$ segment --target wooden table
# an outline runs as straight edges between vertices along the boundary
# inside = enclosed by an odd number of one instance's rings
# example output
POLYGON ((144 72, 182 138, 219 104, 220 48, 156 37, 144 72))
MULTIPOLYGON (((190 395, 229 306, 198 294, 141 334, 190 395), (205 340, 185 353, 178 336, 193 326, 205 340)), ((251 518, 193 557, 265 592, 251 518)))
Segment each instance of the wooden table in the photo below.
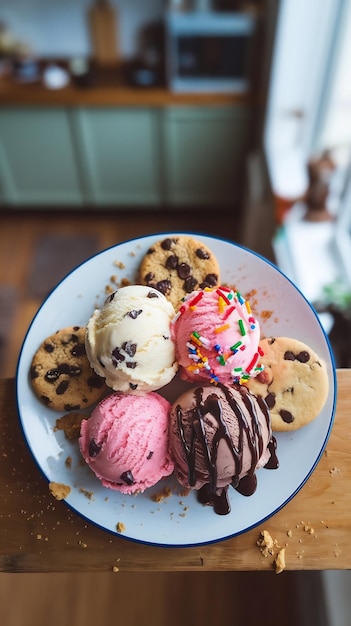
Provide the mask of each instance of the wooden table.
POLYGON ((20 429, 15 397, 15 383, 13 379, 0 381, 0 491, 1 495, 0 514, 0 572, 34 572, 157 571, 180 571, 199 570, 218 571, 271 570, 279 547, 274 546, 274 555, 263 556, 256 543, 262 530, 266 530, 285 552, 287 570, 300 570, 351 569, 351 429, 348 421, 351 417, 351 370, 337 370, 338 388, 338 400, 334 426, 326 449, 315 471, 295 498, 264 524, 238 537, 211 545, 187 548, 161 548, 139 544, 108 533, 90 524, 68 508, 64 501, 58 501, 53 498, 27 447, 20 429))

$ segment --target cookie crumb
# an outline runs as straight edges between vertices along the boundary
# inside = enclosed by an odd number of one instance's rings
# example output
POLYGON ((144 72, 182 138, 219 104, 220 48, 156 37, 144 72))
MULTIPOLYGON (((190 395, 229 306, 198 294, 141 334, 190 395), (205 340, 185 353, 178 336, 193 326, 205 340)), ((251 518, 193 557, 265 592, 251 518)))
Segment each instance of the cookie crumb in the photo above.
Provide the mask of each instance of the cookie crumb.
POLYGON ((93 491, 90 491, 81 487, 79 490, 84 496, 90 500, 94 499, 93 498, 93 491))
POLYGON ((302 549, 301 551, 297 551, 296 554, 296 555, 298 559, 302 559, 304 554, 304 552, 302 549))
POLYGON ((256 543, 260 549, 261 553, 264 557, 266 557, 274 555, 274 547, 275 543, 269 532, 267 530, 263 530, 262 532, 261 530, 260 536, 256 543))
POLYGON ((116 527, 117 532, 119 533, 123 533, 126 529, 126 527, 124 523, 122 522, 117 522, 116 527))
POLYGON ((113 572, 115 573, 119 572, 119 568, 117 566, 113 566, 112 569, 113 572))
POLYGON ((286 566, 285 557, 285 548, 281 548, 283 549, 280 549, 275 560, 275 570, 276 574, 278 574, 283 572, 286 566))
MULTIPOLYGON (((281 548, 278 544, 277 540, 273 538, 267 530, 260 531, 260 536, 256 543, 259 548, 262 555, 266 558, 270 556, 274 558, 273 564, 275 568, 275 572, 278 574, 285 570, 286 564, 285 559, 286 547, 281 548), (276 547, 278 552, 275 556, 275 549, 276 547)), ((287 535, 291 536, 292 531, 287 531, 287 535)), ((289 544, 284 544, 286 546, 289 544)))
POLYGON ((334 555, 336 557, 340 556, 341 552, 340 547, 339 549, 338 544, 335 544, 334 555))
POLYGON ((290 538, 292 537, 293 533, 291 529, 290 528, 287 532, 287 536, 290 538))
POLYGON ((341 472, 339 468, 335 467, 334 467, 329 470, 329 473, 331 477, 340 476, 341 478, 341 472))
POLYGON ((262 310, 260 314, 263 320, 268 320, 272 317, 273 313, 273 311, 269 310, 262 310))
POLYGON ((57 500, 61 500, 66 498, 69 494, 71 491, 71 487, 62 483, 58 483, 53 481, 49 483, 49 489, 51 493, 57 500))
POLYGON ((125 286, 131 285, 132 283, 129 279, 125 278, 123 278, 120 282, 120 287, 124 287, 125 286))
POLYGON ((56 422, 54 430, 63 430, 65 435, 67 439, 72 440, 78 440, 80 434, 81 422, 87 417, 81 413, 75 412, 69 412, 56 420, 56 422))
POLYGON ((170 488, 169 487, 165 487, 162 491, 158 492, 157 493, 152 495, 151 498, 152 501, 158 503, 172 495, 172 492, 170 488))

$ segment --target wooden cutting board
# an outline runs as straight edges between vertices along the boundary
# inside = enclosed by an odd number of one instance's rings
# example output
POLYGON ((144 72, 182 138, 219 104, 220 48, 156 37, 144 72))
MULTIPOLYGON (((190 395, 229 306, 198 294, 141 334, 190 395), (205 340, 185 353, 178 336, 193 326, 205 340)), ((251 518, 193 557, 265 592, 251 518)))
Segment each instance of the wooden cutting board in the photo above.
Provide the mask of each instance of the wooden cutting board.
POLYGON ((95 0, 94 4, 89 8, 88 15, 89 29, 94 60, 98 65, 107 66, 116 65, 119 60, 118 35, 118 20, 116 9, 110 4, 108 0, 95 0))

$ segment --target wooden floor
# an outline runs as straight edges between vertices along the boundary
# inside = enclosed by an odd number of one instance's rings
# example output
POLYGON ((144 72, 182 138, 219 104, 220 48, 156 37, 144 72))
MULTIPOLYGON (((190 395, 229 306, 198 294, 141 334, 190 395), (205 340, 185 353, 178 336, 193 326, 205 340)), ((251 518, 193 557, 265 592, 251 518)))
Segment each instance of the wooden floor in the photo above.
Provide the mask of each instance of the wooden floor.
POLYGON ((224 237, 239 242, 240 238, 240 220, 234 215, 226 213, 213 215, 213 212, 178 213, 164 212, 92 212, 57 212, 53 211, 29 212, 23 211, 0 213, 0 285, 14 285, 18 290, 18 305, 7 344, 6 362, 0 371, 1 377, 11 377, 15 375, 18 354, 27 329, 42 301, 28 295, 27 281, 36 244, 44 235, 55 234, 71 234, 94 235, 97 239, 97 246, 99 251, 131 238, 158 232, 185 230, 224 237))
POLYGON ((91 626, 113 624, 128 626, 224 626, 261 626, 265 624, 272 626, 325 626, 325 621, 307 620, 296 602, 295 575, 290 572, 279 576, 267 573, 194 573, 155 573, 67 574, 44 575, 40 574, 0 574, 1 623, 8 626, 91 626))
MULTIPOLYGON (((266 622, 273 626, 298 626, 317 621, 305 621, 306 613, 300 602, 301 574, 286 572, 279 576, 273 573, 190 573, 152 574, 111 572, 111 574, 53 574, 49 576, 38 574, 0 574, 0 604, 1 623, 7 626, 55 626, 70 624, 76 626, 106 624, 111 621, 126 626, 195 624, 219 626, 229 624, 254 626, 261 623, 264 606, 268 611, 266 622)), ((101 250, 129 238, 156 232, 186 230, 215 235, 240 242, 240 221, 235 215, 196 213, 107 213, 30 213, 22 211, 21 213, 0 213, 0 285, 15 285, 18 292, 18 304, 7 339, 6 358, 1 377, 14 377, 20 347, 29 324, 41 303, 27 294, 27 278, 38 238, 45 234, 70 233, 94 234, 98 239, 98 246, 101 250)))

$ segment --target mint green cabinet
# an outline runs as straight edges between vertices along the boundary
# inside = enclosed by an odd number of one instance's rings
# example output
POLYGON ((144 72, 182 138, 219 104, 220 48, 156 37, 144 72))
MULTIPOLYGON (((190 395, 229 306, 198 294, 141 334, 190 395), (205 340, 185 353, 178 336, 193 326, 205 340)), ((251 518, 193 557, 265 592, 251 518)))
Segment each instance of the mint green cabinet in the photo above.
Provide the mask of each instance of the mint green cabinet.
POLYGON ((45 207, 68 206, 115 208, 121 207, 140 208, 224 206, 236 205, 240 191, 245 157, 249 110, 244 106, 224 106, 204 107, 200 106, 156 107, 27 107, 0 107, 0 205, 45 207))
POLYGON ((240 189, 246 145, 248 118, 248 109, 243 106, 218 106, 209 108, 189 107, 172 108, 164 111, 165 175, 166 203, 171 206, 206 205, 229 205, 235 203, 240 189))
POLYGON ((74 122, 80 155, 81 170, 83 175, 86 194, 89 203, 96 205, 135 206, 142 208, 159 205, 161 201, 160 178, 159 114, 155 109, 98 108, 78 108, 74 113, 74 122))
POLYGON ((5 107, 0 109, 0 186, 2 203, 23 206, 80 205, 83 200, 69 117, 64 108, 13 108, 5 107))

